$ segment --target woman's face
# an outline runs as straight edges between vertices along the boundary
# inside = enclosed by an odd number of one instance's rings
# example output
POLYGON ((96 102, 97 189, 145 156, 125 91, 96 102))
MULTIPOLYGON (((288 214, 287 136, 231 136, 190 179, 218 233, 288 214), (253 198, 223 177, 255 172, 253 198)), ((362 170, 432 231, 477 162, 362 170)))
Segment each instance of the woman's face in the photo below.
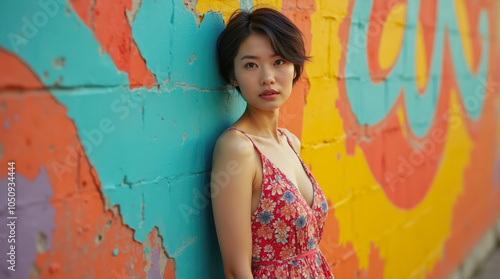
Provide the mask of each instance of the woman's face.
POLYGON ((274 52, 267 36, 254 33, 247 37, 242 43, 234 60, 235 77, 234 86, 239 86, 242 96, 248 104, 250 106, 263 110, 270 110, 279 108, 290 96, 295 72, 294 68, 294 64, 285 60, 274 52))

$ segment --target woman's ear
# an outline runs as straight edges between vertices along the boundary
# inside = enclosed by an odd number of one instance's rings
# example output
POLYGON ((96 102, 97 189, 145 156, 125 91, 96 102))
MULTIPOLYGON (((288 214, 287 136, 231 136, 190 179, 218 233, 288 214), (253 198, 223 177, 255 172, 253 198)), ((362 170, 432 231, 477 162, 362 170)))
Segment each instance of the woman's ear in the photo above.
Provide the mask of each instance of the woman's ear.
POLYGON ((237 81, 235 80, 237 79, 231 78, 231 83, 234 87, 238 87, 239 86, 237 81))

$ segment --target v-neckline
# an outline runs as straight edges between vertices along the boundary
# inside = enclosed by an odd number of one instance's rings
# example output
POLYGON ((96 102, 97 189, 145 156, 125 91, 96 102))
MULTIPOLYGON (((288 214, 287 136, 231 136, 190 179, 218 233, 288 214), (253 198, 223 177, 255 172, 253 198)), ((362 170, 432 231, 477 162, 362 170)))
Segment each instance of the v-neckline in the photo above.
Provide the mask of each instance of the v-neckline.
MULTIPOLYGON (((316 201, 316 191, 317 185, 315 185, 315 180, 313 181, 312 175, 305 165, 305 164, 300 157, 293 147, 291 142, 286 134, 282 130, 278 128, 278 131, 285 136, 286 139, 289 146, 295 154, 308 178, 311 183, 312 188, 313 192, 313 198, 312 205, 310 206, 300 191, 300 189, 290 180, 288 178, 284 172, 279 168, 268 158, 261 152, 252 139, 247 133, 240 129, 235 127, 231 127, 225 130, 235 129, 241 132, 250 140, 257 151, 261 156, 263 175, 262 183, 261 188, 261 194, 258 207, 260 207, 263 195, 263 185, 265 172, 264 171, 265 166, 264 165, 264 160, 266 160, 277 170, 279 171, 288 182, 297 192, 296 194, 299 195, 309 210, 313 211, 316 204, 315 199, 316 201)), ((253 213, 253 216, 258 210, 253 213)))
MULTIPOLYGON (((313 210, 315 205, 316 191, 316 187, 313 180, 311 178, 307 169, 306 169, 304 164, 296 152, 293 150, 299 160, 299 161, 311 184, 313 192, 313 199, 311 207, 306 200, 298 187, 290 180, 288 178, 284 172, 278 167, 268 158, 261 152, 261 156, 271 164, 274 168, 275 169, 279 171, 282 175, 297 192, 296 194, 298 194, 302 199, 306 205, 311 211, 313 210)), ((288 142, 288 138, 285 134, 285 138, 286 136, 288 142)), ((264 167, 263 165, 263 169, 264 171, 264 167)), ((293 149, 291 146, 290 147, 293 149)), ((264 172, 263 175, 264 177, 264 172)))

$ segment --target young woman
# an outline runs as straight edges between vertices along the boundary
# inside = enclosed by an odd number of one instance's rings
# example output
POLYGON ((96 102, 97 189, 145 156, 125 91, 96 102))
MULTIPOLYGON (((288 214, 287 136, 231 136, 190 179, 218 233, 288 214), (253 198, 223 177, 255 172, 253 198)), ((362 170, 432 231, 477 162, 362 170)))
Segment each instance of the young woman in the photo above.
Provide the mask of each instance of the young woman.
POLYGON ((307 58, 301 32, 290 20, 277 11, 267 8, 260 8, 252 12, 240 11, 233 15, 218 40, 217 48, 220 72, 223 78, 240 92, 247 105, 243 115, 218 138, 214 151, 211 188, 215 222, 226 278, 334 278, 327 263, 318 246, 322 234, 328 207, 323 193, 299 156, 301 144, 298 138, 286 129, 277 127, 279 110, 291 94, 293 84, 299 79, 307 58))

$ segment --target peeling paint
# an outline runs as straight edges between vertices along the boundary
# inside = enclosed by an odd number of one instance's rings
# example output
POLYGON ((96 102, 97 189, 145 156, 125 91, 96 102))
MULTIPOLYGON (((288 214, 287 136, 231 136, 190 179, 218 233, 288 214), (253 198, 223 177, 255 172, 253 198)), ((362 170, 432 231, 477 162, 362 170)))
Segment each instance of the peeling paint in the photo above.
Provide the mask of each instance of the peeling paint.
MULTIPOLYGON (((63 57, 59 57, 55 59, 54 59, 52 64, 55 69, 60 69, 64 68, 66 61, 67 60, 63 57)), ((45 76, 45 71, 44 74, 45 76)), ((48 74, 47 75, 48 77, 48 74)))
POLYGON ((203 19, 203 14, 197 11, 197 8, 198 0, 183 0, 183 2, 187 10, 189 10, 193 15, 195 19, 198 26, 199 26, 203 19))
POLYGON ((192 65, 194 62, 195 61, 198 59, 195 55, 194 53, 189 59, 188 57, 188 63, 192 65))
POLYGON ((30 271, 29 276, 36 278, 38 278, 40 275, 40 271, 38 267, 34 265, 34 266, 31 267, 30 271))
POLYGON ((126 14, 128 19, 129 24, 132 24, 134 20, 138 10, 139 10, 143 0, 132 0, 132 6, 130 10, 126 10, 126 14))
POLYGON ((47 237, 43 232, 39 232, 37 236, 37 240, 36 241, 37 245, 36 245, 38 254, 39 253, 43 253, 46 251, 47 247, 47 237))
POLYGON ((150 232, 149 236, 144 244, 145 248, 144 258, 147 263, 145 267, 145 271, 149 279, 150 278, 170 278, 173 274, 175 263, 173 262, 173 258, 170 258, 162 244, 163 243, 162 238, 158 233, 158 229, 156 227, 150 232))
POLYGON ((187 138, 187 134, 185 133, 184 132, 182 136, 183 140, 181 144, 181 146, 184 145, 187 138))
MULTIPOLYGON (((15 221, 16 226, 15 243, 17 257, 16 260, 16 272, 12 272, 6 269, 9 265, 5 264, 0 267, 0 273, 5 279, 14 278, 27 278, 31 267, 35 262, 37 254, 49 250, 53 247, 51 243, 53 236, 52 232, 55 228, 54 218, 55 214, 55 209, 50 203, 50 199, 52 199, 54 194, 46 171, 43 166, 39 168, 38 174, 32 181, 20 173, 16 174, 16 198, 15 215, 17 218, 15 221)), ((0 204, 0 218, 6 221, 8 216, 7 205, 5 201, 0 204)), ((6 241, 0 241, 0 249, 4 251, 9 251, 8 247, 10 244, 6 241)), ((0 226, 0 235, 8 235, 7 226, 0 226)), ((7 197, 7 187, 1 187, 2 197, 7 197)), ((5 186, 9 182, 6 178, 1 178, 0 183, 5 186)), ((3 261, 6 262, 7 256, 5 252, 2 256, 3 261)), ((16 168, 20 162, 16 162, 16 168)))
MULTIPOLYGON (((87 158, 82 155, 82 147, 78 142, 77 133, 73 122, 67 118, 66 110, 49 94, 41 92, 23 94, 24 100, 12 95, 2 95, 6 110, 2 112, 1 119, 12 118, 17 115, 18 126, 24 129, 12 129, 0 134, 1 145, 18 146, 7 150, 2 162, 5 165, 7 158, 16 158, 17 181, 27 187, 20 187, 20 195, 24 197, 19 205, 19 215, 32 226, 43 223, 45 227, 53 225, 49 231, 22 227, 24 234, 18 234, 18 239, 30 247, 33 257, 23 251, 23 261, 33 260, 32 264, 19 262, 19 269, 42 278, 50 278, 56 275, 66 277, 77 273, 84 277, 93 276, 99 278, 108 276, 110 272, 114 274, 140 274, 144 267, 141 261, 143 249, 143 244, 133 240, 133 231, 123 223, 118 205, 110 206, 100 192, 99 181, 87 158), (38 207, 46 205, 38 200, 34 205, 27 197, 34 195, 40 200, 48 196, 39 192, 45 189, 44 184, 53 192, 54 196, 43 210, 38 207), (126 258, 119 255, 110 258, 107 265, 102 265, 97 259, 111 256, 117 244, 123 253, 131 256, 126 258), (17 145, 11 141, 25 136, 40 139, 28 145, 17 145), (65 166, 65 171, 61 174, 50 166, 54 163, 65 166), (23 212, 25 208, 44 217, 28 216, 23 212), (73 150, 79 155, 68 159, 68 150, 73 150), (93 255, 91 260, 76 261, 86 255, 93 255), (46 176, 43 168, 32 168, 39 165, 48 166, 46 176), (45 176, 48 183, 40 183, 40 178, 45 176), (24 239, 26 234, 32 234, 31 241, 24 239), (51 207, 55 215, 47 212, 51 207), (30 181, 22 179, 25 175, 30 181), (37 254, 37 250, 46 252, 37 254), (62 131, 66 136, 60 137, 62 131), (51 152, 49 146, 53 146, 51 152)), ((24 76, 24 83, 36 85, 33 75, 24 76)), ((171 266, 169 278, 174 278, 175 266, 171 266)), ((14 69, 20 65, 18 61, 8 67, 14 69)), ((16 278, 21 274, 17 271, 16 278)), ((0 51, 0 56, 6 54, 0 51)), ((0 210, 2 214, 6 211, 0 210)))

